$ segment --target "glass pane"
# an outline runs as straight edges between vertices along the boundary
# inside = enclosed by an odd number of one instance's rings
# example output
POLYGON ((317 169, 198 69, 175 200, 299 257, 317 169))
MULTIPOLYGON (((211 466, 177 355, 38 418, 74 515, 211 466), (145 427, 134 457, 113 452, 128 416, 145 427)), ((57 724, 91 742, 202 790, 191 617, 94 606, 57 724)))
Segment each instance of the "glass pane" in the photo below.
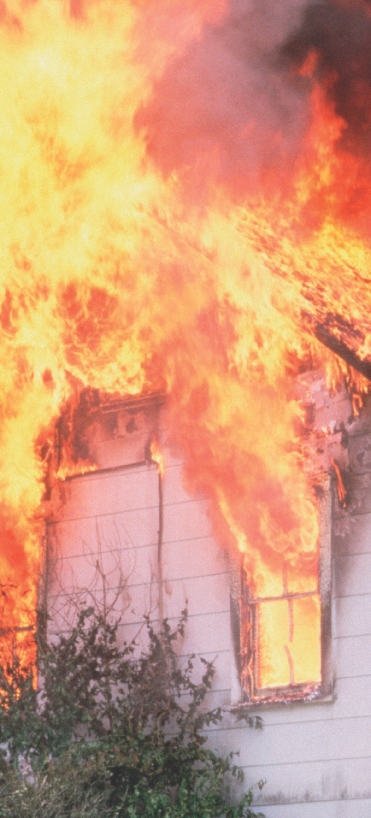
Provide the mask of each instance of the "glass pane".
POLYGON ((320 599, 317 594, 312 597, 264 602, 258 605, 258 684, 260 688, 288 686, 293 684, 316 683, 321 681, 321 638, 320 615, 320 599))
POLYGON ((289 640, 289 610, 287 600, 260 603, 258 607, 258 680, 259 688, 286 686, 290 684, 290 665, 285 647, 289 640))
POLYGON ((294 555, 291 560, 278 553, 272 552, 269 561, 255 566, 254 577, 248 577, 251 596, 255 598, 280 597, 288 593, 293 594, 310 592, 314 594, 318 592, 319 562, 318 546, 308 553, 294 555))
POLYGON ((320 600, 319 595, 301 599, 292 600, 294 625, 292 642, 289 647, 293 661, 295 683, 321 682, 321 655, 320 600))

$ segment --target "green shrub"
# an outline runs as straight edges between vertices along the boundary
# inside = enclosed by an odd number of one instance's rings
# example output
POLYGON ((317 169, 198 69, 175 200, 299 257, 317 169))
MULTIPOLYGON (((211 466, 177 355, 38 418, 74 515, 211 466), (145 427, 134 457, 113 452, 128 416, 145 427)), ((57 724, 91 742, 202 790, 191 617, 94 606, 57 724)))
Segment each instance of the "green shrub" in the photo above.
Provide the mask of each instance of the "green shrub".
POLYGON ((148 649, 138 656, 134 642, 119 648, 117 641, 117 623, 112 624, 89 608, 81 612, 71 633, 61 636, 55 644, 40 645, 38 662, 39 690, 34 689, 31 672, 18 661, 0 671, 0 740, 4 746, 0 795, 0 818, 58 818, 84 816, 106 818, 239 818, 253 818, 251 789, 236 803, 230 803, 228 791, 233 779, 242 781, 242 773, 230 757, 222 757, 206 747, 202 729, 221 720, 221 709, 205 710, 205 698, 211 687, 214 671, 213 664, 202 659, 203 675, 200 684, 193 681, 194 657, 180 662, 175 649, 176 640, 183 635, 186 618, 185 611, 174 630, 165 619, 160 635, 156 632, 147 617, 148 649))
POLYGON ((73 766, 68 755, 55 766, 50 764, 43 772, 39 771, 32 774, 32 780, 22 777, 15 769, 9 768, 0 773, 0 818, 114 818, 116 811, 109 806, 110 793, 109 786, 99 792, 89 786, 89 781, 92 769, 87 766, 73 766))

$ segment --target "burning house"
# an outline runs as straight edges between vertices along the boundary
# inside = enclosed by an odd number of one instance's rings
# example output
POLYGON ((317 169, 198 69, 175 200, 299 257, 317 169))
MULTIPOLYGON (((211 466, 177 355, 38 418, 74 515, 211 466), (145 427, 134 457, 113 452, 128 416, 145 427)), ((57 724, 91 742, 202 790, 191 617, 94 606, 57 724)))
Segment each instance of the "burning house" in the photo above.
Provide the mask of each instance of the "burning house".
POLYGON ((216 657, 214 701, 226 708, 222 727, 210 731, 210 741, 225 751, 238 750, 249 782, 268 781, 257 795, 268 818, 370 818, 370 643, 371 467, 370 199, 371 6, 368 0, 155 0, 85 0, 8 1, 0 6, 1 105, 0 138, 1 331, 0 534, 2 655, 15 643, 33 663, 38 613, 56 630, 68 627, 77 601, 91 599, 103 610, 121 614, 123 639, 137 634, 144 614, 176 620, 187 600, 190 619, 181 652, 216 657), (264 731, 249 732, 243 718, 249 713, 263 713, 264 731))

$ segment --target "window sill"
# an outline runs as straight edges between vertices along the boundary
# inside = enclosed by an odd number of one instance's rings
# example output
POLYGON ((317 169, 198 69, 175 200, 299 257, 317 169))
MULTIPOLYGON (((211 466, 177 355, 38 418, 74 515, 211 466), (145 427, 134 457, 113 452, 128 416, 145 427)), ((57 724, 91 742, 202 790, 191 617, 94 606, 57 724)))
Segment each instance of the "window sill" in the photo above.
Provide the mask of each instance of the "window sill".
POLYGON ((266 710, 271 708, 286 707, 294 707, 321 704, 330 704, 335 702, 336 696, 334 691, 326 693, 320 691, 313 693, 309 693, 293 699, 292 693, 288 693, 286 698, 281 693, 276 697, 273 696, 269 698, 238 702, 230 705, 229 711, 239 719, 244 718, 244 714, 250 715, 252 711, 259 710, 266 710))

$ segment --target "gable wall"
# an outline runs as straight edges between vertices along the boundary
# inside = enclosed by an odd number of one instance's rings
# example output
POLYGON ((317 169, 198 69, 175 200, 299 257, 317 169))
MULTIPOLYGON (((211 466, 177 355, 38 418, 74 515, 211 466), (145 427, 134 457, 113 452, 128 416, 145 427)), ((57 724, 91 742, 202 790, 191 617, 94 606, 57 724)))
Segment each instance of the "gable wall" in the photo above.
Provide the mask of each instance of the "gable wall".
MULTIPOLYGON (((245 769, 247 784, 267 780, 261 794, 256 787, 257 800, 267 818, 367 818, 371 815, 371 624, 371 436, 366 415, 347 426, 350 436, 350 505, 346 512, 334 503, 333 575, 335 696, 332 702, 267 707, 262 713, 264 730, 252 731, 229 710, 234 673, 230 628, 228 556, 213 539, 205 499, 190 499, 182 483, 181 460, 167 450, 164 490, 164 525, 162 551, 163 613, 175 622, 187 601, 189 619, 181 652, 186 655, 193 652, 215 660, 216 673, 212 702, 226 707, 222 727, 210 729, 210 741, 222 751, 240 750, 239 762, 245 769)), ((159 510, 158 477, 156 467, 140 461, 145 433, 141 444, 139 434, 135 443, 137 464, 120 466, 128 449, 124 439, 98 441, 100 465, 118 467, 116 471, 99 471, 64 482, 61 503, 49 525, 50 558, 49 607, 54 629, 66 627, 71 616, 71 598, 78 590, 82 599, 112 605, 123 614, 122 635, 127 639, 137 635, 140 641, 143 612, 156 617, 158 610, 158 544, 159 510)), ((334 412, 334 401, 324 398, 318 415, 328 424, 334 412)), ((350 412, 348 399, 338 395, 336 413, 347 421, 350 412)))

